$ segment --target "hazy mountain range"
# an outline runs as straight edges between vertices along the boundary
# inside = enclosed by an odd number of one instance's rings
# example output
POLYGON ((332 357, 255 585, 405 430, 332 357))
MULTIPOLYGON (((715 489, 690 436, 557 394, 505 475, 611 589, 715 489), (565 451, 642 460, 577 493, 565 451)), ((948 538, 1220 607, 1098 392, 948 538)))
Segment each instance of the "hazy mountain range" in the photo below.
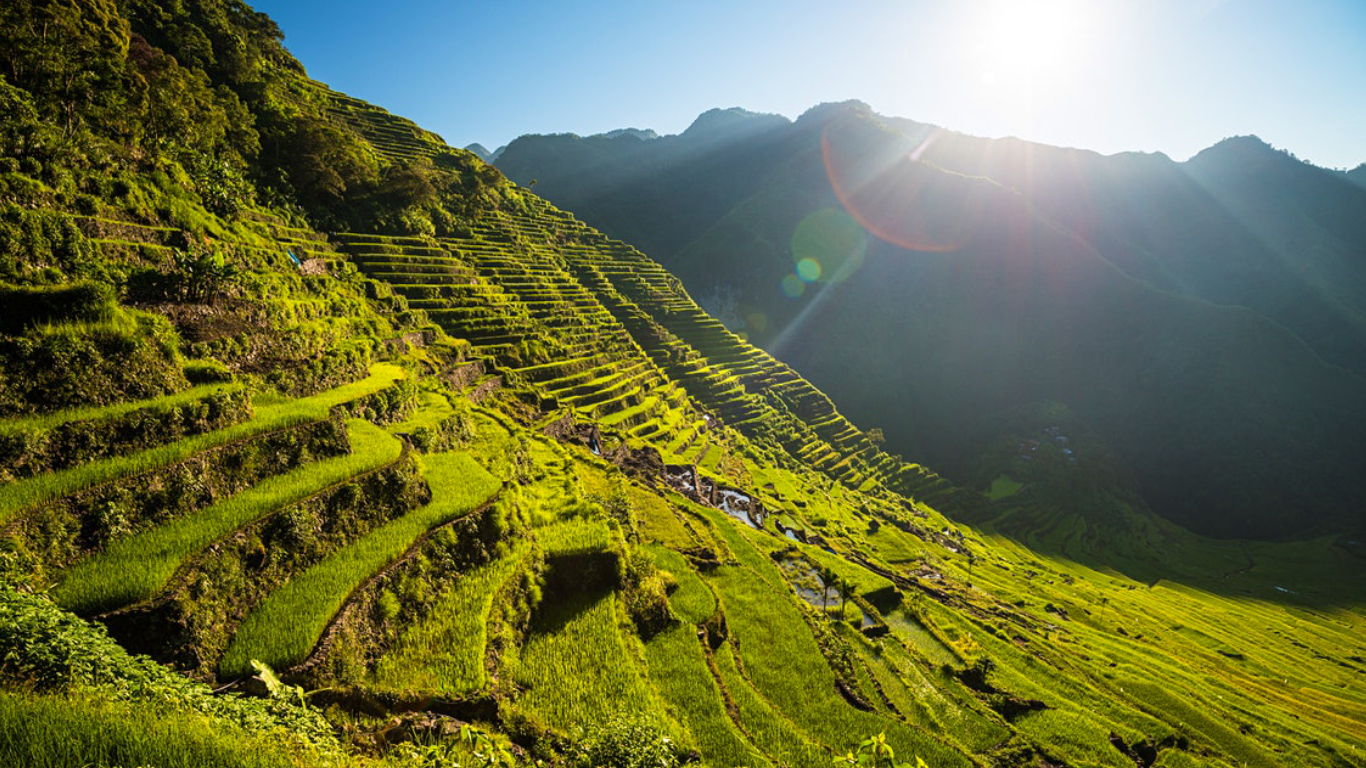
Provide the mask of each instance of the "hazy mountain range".
POLYGON ((634 243, 675 272, 704 307, 814 380, 861 426, 883 428, 890 448, 968 481, 992 476, 988 447, 1010 437, 1007 417, 1023 408, 1064 406, 1089 428, 1152 508, 1197 530, 1222 535, 1284 535, 1326 524, 1359 523, 1366 487, 1360 476, 1366 420, 1366 193, 1362 167, 1346 173, 1311 166, 1252 137, 1229 138, 1181 164, 1161 154, 1102 155, 1011 139, 981 139, 904 119, 879 116, 859 102, 817 106, 796 120, 733 109, 708 111, 682 134, 644 140, 637 134, 522 136, 501 152, 496 164, 511 178, 612 235, 634 243))

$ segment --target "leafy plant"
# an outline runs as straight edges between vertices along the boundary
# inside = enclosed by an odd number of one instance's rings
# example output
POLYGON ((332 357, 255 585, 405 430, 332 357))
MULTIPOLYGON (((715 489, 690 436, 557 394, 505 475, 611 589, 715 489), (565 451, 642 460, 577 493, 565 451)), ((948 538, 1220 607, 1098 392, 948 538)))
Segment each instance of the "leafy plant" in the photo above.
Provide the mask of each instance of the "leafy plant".
POLYGON ((459 737, 461 742, 471 751, 475 767, 480 768, 511 768, 516 764, 511 752, 503 745, 494 741, 492 737, 485 730, 469 725, 465 725, 460 728, 459 737))
POLYGON ((208 303, 219 297, 232 286, 237 277, 237 269, 227 262, 222 250, 190 249, 177 252, 175 256, 175 271, 173 275, 173 284, 178 300, 187 302, 208 303))
POLYGON ((634 715, 616 714, 591 726, 571 755, 572 764, 581 768, 672 768, 680 763, 674 742, 654 725, 634 715))
POLYGON ((856 766, 860 768, 930 768, 923 759, 916 757, 914 765, 909 762, 896 763, 894 749, 886 742, 886 733, 880 733, 861 741, 855 750, 834 759, 833 764, 839 766, 856 766))
POLYGON ((287 684, 283 682, 269 665, 256 659, 250 661, 252 668, 256 670, 258 676, 266 686, 269 694, 272 698, 281 699, 294 702, 301 706, 306 706, 306 693, 302 687, 287 684))

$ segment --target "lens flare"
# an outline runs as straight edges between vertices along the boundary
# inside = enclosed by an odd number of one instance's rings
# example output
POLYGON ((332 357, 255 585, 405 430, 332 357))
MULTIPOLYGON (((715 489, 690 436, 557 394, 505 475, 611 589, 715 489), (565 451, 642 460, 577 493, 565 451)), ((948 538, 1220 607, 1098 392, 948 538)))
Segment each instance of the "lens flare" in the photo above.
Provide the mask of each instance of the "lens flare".
POLYGON ((866 230, 878 238, 911 251, 956 252, 968 242, 981 215, 981 186, 974 180, 941 171, 916 159, 923 144, 908 148, 903 137, 892 135, 881 127, 834 122, 823 130, 821 143, 824 166, 833 191, 846 212, 866 230))
POLYGON ((838 208, 824 208, 807 215, 797 226, 791 240, 791 253, 797 275, 807 282, 842 282, 862 266, 867 246, 867 236, 863 228, 843 210, 838 208))
POLYGON ((788 298, 795 299, 799 298, 804 294, 806 287, 806 283, 799 277, 795 274, 788 274, 782 279, 781 288, 783 292, 788 298))

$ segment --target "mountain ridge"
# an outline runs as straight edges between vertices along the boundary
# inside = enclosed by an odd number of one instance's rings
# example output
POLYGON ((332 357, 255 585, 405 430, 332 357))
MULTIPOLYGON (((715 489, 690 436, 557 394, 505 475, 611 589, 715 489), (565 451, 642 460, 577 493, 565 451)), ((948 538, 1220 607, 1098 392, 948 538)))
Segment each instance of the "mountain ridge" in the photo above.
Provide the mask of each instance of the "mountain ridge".
MULTIPOLYGON (((962 379, 916 395, 958 416, 927 431, 924 413, 886 416, 895 397, 867 391, 867 382, 845 382, 839 372, 850 367, 823 363, 842 348, 836 338, 798 358, 775 348, 779 329, 815 306, 808 296, 784 296, 778 289, 800 259, 792 234, 813 210, 843 208, 883 240, 865 246, 870 257, 900 243, 940 248, 905 230, 916 215, 885 211, 880 225, 830 189, 830 154, 815 155, 833 126, 861 121, 885 128, 849 134, 851 151, 875 153, 856 162, 893 164, 906 155, 945 171, 993 180, 1025 196, 1036 212, 1083 240, 1104 259, 1150 288, 1200 303, 1246 307, 1295 334, 1322 359, 1303 362, 1327 381, 1335 376, 1324 363, 1361 373, 1366 347, 1360 316, 1363 237, 1347 212, 1362 208, 1356 194, 1331 175, 1269 148, 1259 150, 1281 174, 1297 174, 1346 193, 1331 222, 1266 231, 1267 221, 1289 221, 1293 205, 1280 205, 1286 216, 1249 223, 1248 205, 1235 202, 1255 184, 1215 181, 1203 171, 1230 143, 1181 165, 1160 154, 1127 153, 1109 156, 1006 139, 981 139, 902 119, 882 119, 859 101, 820 105, 778 134, 739 143, 749 149, 742 174, 656 143, 629 158, 630 167, 653 167, 653 179, 640 183, 608 170, 628 161, 604 151, 591 165, 536 165, 534 145, 522 144, 501 163, 512 179, 537 172, 545 195, 610 231, 650 230, 646 248, 677 273, 703 302, 753 339, 820 381, 861 423, 883 427, 896 449, 967 478, 977 445, 960 437, 977 419, 1011 403, 1001 392, 965 395, 974 388, 962 379), (1289 250, 1309 239, 1322 245, 1297 267, 1289 250), (594 197, 598 177, 613 179, 604 198, 594 197), (560 173, 573 174, 575 187, 560 186, 560 173)), ((1190 500, 1196 483, 1173 481, 1181 467, 1220 466, 1212 475, 1248 476, 1227 446, 1177 450, 1115 407, 1073 388, 1071 395, 1092 401, 1088 418, 1105 422, 1108 442, 1147 478, 1145 495, 1154 505, 1207 532, 1245 530, 1243 524, 1195 511, 1224 494, 1241 494, 1236 482, 1217 483, 1212 497, 1190 500)), ((1326 516, 1350 523, 1363 489, 1353 487, 1336 449, 1295 448, 1296 466, 1339 466, 1323 477, 1345 495, 1326 502, 1304 488, 1291 494, 1317 511, 1295 521, 1276 522, 1277 504, 1259 505, 1264 535, 1305 529, 1326 516)), ((840 306, 838 296, 850 289, 821 278, 792 288, 823 294, 826 310, 844 305, 861 318, 847 333, 904 319, 910 310, 862 297, 840 306), (874 304, 885 308, 880 316, 866 309, 874 304)), ((1175 434, 1204 417, 1191 412, 1162 416, 1164 397, 1145 393, 1121 376, 1104 385, 1076 351, 1064 369, 1150 404, 1133 407, 1175 434)), ((1287 425, 1333 424, 1333 416, 1308 416, 1309 395, 1282 402, 1299 415, 1231 442, 1270 452, 1287 425)), ((994 346, 977 365, 995 382, 1018 378, 1020 369, 993 368, 992 356, 1023 359, 1027 351, 994 346)), ((1062 400, 1066 383, 1036 370, 1018 383, 1046 400, 1062 400)), ((1245 345, 1235 352, 1270 385, 1271 374, 1300 367, 1255 361, 1274 353, 1245 345)), ((978 216, 951 239, 1017 225, 978 216)), ((898 193, 950 196, 946 176, 898 193)), ((1122 326, 1096 315, 1077 324, 1110 327, 1123 337, 1122 326)), ((1338 395, 1343 412, 1361 414, 1360 398, 1338 395)), ((1308 444, 1350 445, 1326 430, 1308 444)), ((1215 315, 1192 307, 1184 315, 1198 322, 1215 322, 1215 315)), ((850 178, 845 185, 888 182, 903 170, 886 170, 882 181, 850 178)), ((1169 325, 1163 344, 1181 345, 1182 330, 1169 325)), ((1195 365, 1208 380, 1196 388, 1213 386, 1219 370, 1195 365)), ((912 371, 887 363, 887 376, 903 380, 912 371)), ((1017 335, 1017 345, 1049 345, 1046 339, 1017 335)), ((1059 294, 1049 301, 1081 303, 1086 298, 1059 294)), ((923 317, 911 327, 933 329, 934 320, 923 317)), ((978 290, 961 282, 948 295, 978 290)), ((942 217, 913 226, 939 226, 951 219, 942 217)), ((1242 419, 1230 411, 1226 417, 1230 429, 1242 419)), ((1011 250, 1010 240, 996 241, 1003 254, 1011 250)), ((1266 485, 1267 499, 1285 494, 1266 485)))

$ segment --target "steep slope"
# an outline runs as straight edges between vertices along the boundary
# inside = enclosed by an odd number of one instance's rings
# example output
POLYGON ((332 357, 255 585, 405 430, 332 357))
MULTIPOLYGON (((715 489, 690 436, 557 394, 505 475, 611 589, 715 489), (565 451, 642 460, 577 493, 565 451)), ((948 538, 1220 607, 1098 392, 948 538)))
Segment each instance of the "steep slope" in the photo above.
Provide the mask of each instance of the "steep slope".
POLYGON ((1366 355, 1366 239, 1366 225, 1361 214, 1366 210, 1366 191, 1343 182, 1339 177, 1275 150, 1253 136, 1226 140, 1195 156, 1182 167, 1237 219, 1242 227, 1257 238, 1275 259, 1273 263, 1257 265, 1267 281, 1279 282, 1279 290, 1256 291, 1237 303, 1253 308, 1293 330, 1315 348, 1326 360, 1361 373, 1366 355))
MULTIPOLYGON (((88 114, 72 141, 106 164, 5 146, 10 186, 26 203, 6 210, 3 336, 0 519, 0 763, 8 765, 635 765, 646 755, 656 764, 825 766, 872 735, 935 766, 1354 765, 1363 749, 1361 544, 1341 537, 1278 545, 1210 542, 1152 517, 1099 472, 1086 435, 1052 412, 1042 414, 1048 444, 1028 461, 1002 456, 992 503, 883 452, 809 382, 702 313, 676 278, 634 248, 589 228, 405 119, 306 79, 264 18, 235 2, 101 11, 97 29, 158 39, 202 77, 241 91, 266 145, 302 150, 296 157, 262 157, 235 142, 236 204, 214 210, 220 188, 185 171, 194 156, 122 134, 88 114), (1064 458, 1059 424, 1076 439, 1077 467, 1064 458), (1112 525, 1093 527, 1087 515, 1103 500, 1112 525), (98 185, 111 174, 129 194, 98 185)), ((42 94, 15 87, 6 93, 43 127, 67 114, 42 94)), ((1076 280, 1105 284, 1084 254, 1058 251, 1079 265, 1076 280)), ((76 36, 90 8, 58 4, 76 36)), ((1010 214, 1010 199, 993 186, 982 199, 1010 214)), ((22 23, 0 31, 27 43, 22 23)))
MULTIPOLYGON (((1073 408, 1136 473, 1145 500, 1172 519, 1217 534, 1280 535, 1329 521, 1357 521, 1363 489, 1352 477, 1363 406, 1359 385, 1334 366, 1360 371, 1366 337, 1358 320, 1363 236, 1334 212, 1331 232, 1291 204, 1237 207, 1238 190, 1279 188, 1281 176, 1255 171, 1217 185, 1199 174, 1201 168, 1241 167, 1236 159, 1176 165, 1163 156, 1102 156, 1008 140, 982 140, 903 120, 881 120, 854 103, 816 108, 790 126, 743 142, 754 156, 743 179, 719 173, 702 193, 694 181, 706 168, 654 143, 632 162, 657 167, 650 185, 673 193, 669 210, 687 209, 686 228, 665 229, 660 256, 718 317, 816 381, 861 424, 883 428, 892 448, 965 478, 974 475, 975 456, 993 439, 996 414, 1030 403, 1062 402, 1073 408), (697 194, 731 209, 708 225, 695 211, 697 194), (884 341, 870 358, 847 342, 871 335, 884 341), (1260 470, 1271 455, 1299 469, 1283 475, 1260 470), (956 174, 989 179, 1012 194, 990 192, 991 184, 964 184, 956 174), (1279 242, 1244 221, 1256 217, 1279 230, 1279 242), (1293 243, 1312 239, 1325 247, 1295 251, 1293 243), (1246 307, 1254 312, 1215 309, 1210 304, 1246 307)), ((602 206, 582 193, 562 199, 590 221, 614 232, 624 219, 650 220, 653 198, 635 198, 631 208, 602 206)), ((1358 194, 1322 171, 1267 150, 1315 187, 1314 199, 1332 198, 1343 212, 1359 208, 1358 194)), ((641 186, 598 178, 593 169, 558 165, 554 173, 575 172, 578 185, 624 197, 641 186)), ((537 142, 529 136, 520 147, 521 167, 531 167, 537 142)))
POLYGON ((1366 235, 1359 223, 1366 198, 1330 173, 1276 151, 1254 137, 1228 139, 1180 165, 1160 155, 1127 154, 1105 157, 1086 151, 1053 148, 1012 139, 987 140, 920 128, 904 131, 925 137, 922 159, 948 169, 990 178, 1021 192, 1052 221, 1081 237, 1124 272, 1163 290, 1217 303, 1246 306, 1293 331, 1328 362, 1362 373, 1366 368, 1366 331, 1361 322, 1366 235))

